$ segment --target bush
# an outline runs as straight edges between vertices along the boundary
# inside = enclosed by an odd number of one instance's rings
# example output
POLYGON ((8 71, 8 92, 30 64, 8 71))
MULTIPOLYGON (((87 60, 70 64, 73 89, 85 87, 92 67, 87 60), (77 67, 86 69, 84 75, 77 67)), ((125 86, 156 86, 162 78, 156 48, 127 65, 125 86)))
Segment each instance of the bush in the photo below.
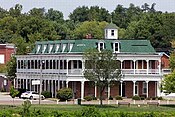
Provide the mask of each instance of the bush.
POLYGON ((110 95, 109 100, 113 100, 113 97, 111 96, 110 95))
POLYGON ((138 100, 142 99, 138 96, 136 95, 131 98, 134 100, 138 100))
POLYGON ((46 98, 51 98, 51 94, 52 96, 51 92, 47 91, 43 91, 41 94, 46 98))
POLYGON ((163 100, 163 98, 161 97, 156 98, 159 100, 163 100))
POLYGON ((158 99, 155 97, 150 98, 153 100, 154 100, 158 99))
POLYGON ((93 100, 97 100, 97 97, 93 96, 93 100))
POLYGON ((140 97, 141 100, 145 100, 145 97, 140 97))
POLYGON ((87 101, 89 101, 93 100, 93 96, 86 96, 83 98, 87 101))
POLYGON ((124 99, 120 96, 115 96, 115 99, 118 100, 122 100, 124 99))
POLYGON ((63 88, 59 90, 58 90, 57 94, 57 98, 61 100, 59 101, 65 101, 71 99, 73 97, 72 90, 71 88, 63 88))

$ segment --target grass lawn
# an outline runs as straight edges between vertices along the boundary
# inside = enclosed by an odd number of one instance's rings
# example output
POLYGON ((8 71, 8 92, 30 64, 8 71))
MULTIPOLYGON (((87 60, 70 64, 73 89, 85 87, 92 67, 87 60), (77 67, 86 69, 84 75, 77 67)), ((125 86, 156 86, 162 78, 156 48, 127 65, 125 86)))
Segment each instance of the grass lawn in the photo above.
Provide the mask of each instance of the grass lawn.
MULTIPOLYGON (((73 111, 82 110, 83 108, 90 107, 94 107, 101 111, 112 111, 129 112, 174 112, 175 108, 175 105, 161 105, 157 107, 158 106, 150 106, 144 105, 140 105, 140 107, 139 107, 136 105, 132 105, 129 107, 128 107, 125 105, 123 105, 119 107, 116 105, 102 105, 104 106, 96 105, 55 105, 57 104, 53 105, 48 104, 46 105, 32 105, 30 109, 32 110, 36 109, 34 110, 50 110, 55 111, 53 110, 58 111, 56 110, 61 111, 68 111, 66 112, 73 111)), ((6 110, 11 110, 11 109, 15 110, 19 111, 18 110, 22 109, 22 106, 14 106, 16 107, 4 105, 0 105, 0 111, 5 109, 6 110)))

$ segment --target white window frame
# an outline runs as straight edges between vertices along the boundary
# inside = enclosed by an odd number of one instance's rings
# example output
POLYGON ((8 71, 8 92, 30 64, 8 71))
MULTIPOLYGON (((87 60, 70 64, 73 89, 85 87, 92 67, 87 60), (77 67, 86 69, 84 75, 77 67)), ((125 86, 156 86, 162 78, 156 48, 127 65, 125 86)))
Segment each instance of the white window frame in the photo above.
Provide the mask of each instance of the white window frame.
POLYGON ((111 36, 115 36, 115 30, 113 28, 111 31, 111 36))
POLYGON ((142 94, 147 94, 147 83, 146 82, 143 82, 143 84, 142 84, 142 94), (146 89, 144 90, 144 89, 146 89), (144 91, 145 91, 145 92, 144 91))
POLYGON ((60 44, 56 44, 56 49, 55 53, 57 53, 60 47, 60 44))
POLYGON ((98 45, 98 49, 100 53, 102 49, 103 51, 104 47, 104 42, 99 42, 98 45), (101 46, 102 43, 102 48, 100 48, 101 46))
POLYGON ((51 52, 53 48, 53 44, 49 45, 49 54, 51 52))
POLYGON ((118 42, 114 42, 113 45, 113 51, 116 53, 120 52, 120 43, 118 42), (117 50, 119 51, 116 51, 116 43, 118 45, 118 49, 117 50))

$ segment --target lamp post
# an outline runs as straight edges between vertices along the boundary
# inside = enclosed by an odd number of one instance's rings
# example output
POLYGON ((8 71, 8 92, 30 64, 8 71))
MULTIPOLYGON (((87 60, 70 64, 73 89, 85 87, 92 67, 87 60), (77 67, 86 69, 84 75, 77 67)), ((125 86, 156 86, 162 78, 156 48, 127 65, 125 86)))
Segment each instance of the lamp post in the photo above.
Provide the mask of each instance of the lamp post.
POLYGON ((40 82, 39 86, 40 84, 39 95, 39 104, 41 104, 41 98, 42 86, 42 66, 44 62, 44 60, 43 62, 41 58, 40 63, 40 82))

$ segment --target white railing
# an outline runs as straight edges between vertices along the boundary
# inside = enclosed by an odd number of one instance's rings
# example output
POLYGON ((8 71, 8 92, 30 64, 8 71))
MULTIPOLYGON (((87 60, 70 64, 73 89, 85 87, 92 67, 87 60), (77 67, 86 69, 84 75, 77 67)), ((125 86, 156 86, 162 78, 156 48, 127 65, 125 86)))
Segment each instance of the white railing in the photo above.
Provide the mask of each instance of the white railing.
POLYGON ((78 75, 82 74, 82 69, 69 69, 68 72, 68 74, 74 74, 78 75))
POLYGON ((122 69, 121 72, 122 70, 122 74, 159 74, 159 70, 157 69, 148 69, 148 72, 147 69, 134 69, 136 70, 132 69, 122 69))

